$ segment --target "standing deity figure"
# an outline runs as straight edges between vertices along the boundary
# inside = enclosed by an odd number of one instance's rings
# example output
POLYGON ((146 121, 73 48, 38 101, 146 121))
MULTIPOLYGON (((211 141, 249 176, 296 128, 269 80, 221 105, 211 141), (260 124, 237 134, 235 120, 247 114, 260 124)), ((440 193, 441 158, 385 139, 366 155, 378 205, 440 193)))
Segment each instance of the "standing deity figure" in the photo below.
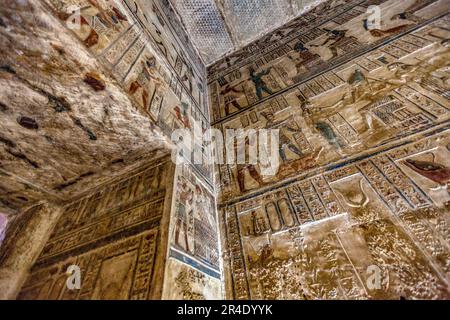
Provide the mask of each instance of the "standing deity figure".
POLYGON ((333 105, 321 108, 321 110, 329 109, 333 109, 339 107, 343 105, 348 105, 356 103, 366 98, 371 96, 373 94, 371 84, 368 80, 378 80, 367 77, 360 69, 356 69, 349 78, 347 82, 349 85, 342 98, 335 103, 333 105))
POLYGON ((191 66, 188 66, 186 71, 182 77, 181 79, 183 82, 187 82, 188 87, 190 95, 191 94, 193 93, 193 87, 192 80, 194 77, 193 71, 191 66))
POLYGON ((253 228, 253 234, 256 236, 263 234, 267 229, 264 219, 264 218, 258 216, 256 212, 254 211, 252 211, 251 216, 253 228))
POLYGON ((304 45, 301 41, 298 41, 294 47, 295 52, 298 54, 298 58, 293 57, 295 56, 290 55, 291 60, 295 62, 297 73, 298 74, 299 74, 303 67, 307 70, 317 66, 319 63, 323 61, 320 56, 320 55, 313 53, 310 52, 304 45))
POLYGON ((348 81, 352 89, 351 90, 351 94, 352 102, 355 103, 364 97, 366 89, 365 86, 366 84, 371 90, 369 79, 364 75, 360 69, 356 69, 352 75, 350 77, 348 81))
POLYGON ((197 212, 198 210, 198 215, 200 219, 204 219, 206 218, 208 222, 211 227, 214 227, 216 223, 216 219, 214 215, 214 211, 211 207, 210 203, 207 197, 204 193, 202 189, 199 185, 195 185, 195 194, 196 198, 195 205, 197 212))
POLYGON ((300 102, 300 108, 301 112, 300 115, 304 118, 306 122, 310 122, 314 112, 314 106, 310 101, 310 100, 306 98, 302 95, 296 95, 300 102))

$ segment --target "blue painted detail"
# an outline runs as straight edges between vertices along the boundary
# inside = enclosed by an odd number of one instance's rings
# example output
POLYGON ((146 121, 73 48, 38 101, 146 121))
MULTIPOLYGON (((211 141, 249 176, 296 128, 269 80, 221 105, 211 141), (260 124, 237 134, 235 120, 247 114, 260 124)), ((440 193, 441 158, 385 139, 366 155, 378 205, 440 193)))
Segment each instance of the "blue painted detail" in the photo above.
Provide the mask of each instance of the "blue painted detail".
POLYGON ((220 273, 214 271, 206 267, 189 257, 184 255, 177 251, 170 249, 170 253, 169 256, 189 265, 198 270, 208 275, 217 279, 221 279, 220 273))

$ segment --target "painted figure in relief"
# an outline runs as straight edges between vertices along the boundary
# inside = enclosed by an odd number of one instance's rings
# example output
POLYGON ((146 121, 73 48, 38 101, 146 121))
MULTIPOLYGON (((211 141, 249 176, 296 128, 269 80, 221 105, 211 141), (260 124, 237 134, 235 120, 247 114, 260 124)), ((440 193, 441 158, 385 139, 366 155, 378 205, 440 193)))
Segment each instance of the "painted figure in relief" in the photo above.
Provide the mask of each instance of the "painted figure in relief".
POLYGON ((214 209, 210 206, 211 204, 210 202, 204 194, 203 190, 202 189, 199 185, 195 185, 195 194, 196 198, 195 203, 195 207, 198 211, 198 217, 203 220, 206 216, 206 221, 202 221, 209 223, 209 224, 211 228, 215 228, 216 222, 216 220, 214 214, 214 209))
POLYGON ((362 86, 367 85, 371 90, 370 85, 370 83, 368 79, 362 72, 360 69, 356 69, 349 79, 348 82, 350 84, 351 88, 350 92, 351 96, 351 103, 355 103, 363 97, 365 96, 365 88, 362 86))
POLYGON ((148 105, 148 101, 149 95, 148 91, 146 87, 152 80, 155 85, 155 90, 157 90, 162 86, 164 86, 164 81, 162 81, 157 73, 156 66, 156 60, 153 56, 145 61, 142 61, 142 70, 138 75, 137 79, 130 84, 129 91, 130 94, 135 94, 138 89, 142 89, 142 97, 143 105, 146 106, 148 105))
POLYGON ((222 89, 223 90, 219 93, 223 96, 225 105, 225 115, 230 115, 233 111, 229 108, 233 107, 237 110, 236 111, 243 109, 237 100, 240 98, 235 94, 243 94, 245 90, 241 89, 241 90, 236 89, 236 86, 231 87, 231 86, 232 85, 228 84, 222 89))
MULTIPOLYGON (((359 102, 363 100, 367 100, 373 102, 378 98, 378 94, 383 90, 385 90, 387 86, 385 81, 382 81, 366 75, 359 69, 355 69, 355 70, 350 76, 347 82, 349 85, 345 93, 341 99, 334 104, 328 107, 323 108, 320 110, 338 108, 342 106, 347 106, 359 102)), ((370 129, 372 129, 371 124, 371 120, 368 123, 370 129)))
POLYGON ((273 113, 269 110, 260 113, 267 120, 265 128, 276 129, 280 129, 279 134, 279 155, 283 161, 287 161, 286 149, 288 149, 292 152, 300 157, 304 155, 303 154, 293 141, 285 134, 285 130, 286 130, 292 133, 296 133, 300 131, 297 127, 291 126, 289 119, 276 121, 273 113))
MULTIPOLYGON (((239 164, 239 162, 236 166, 237 170, 237 179, 240 191, 243 192, 247 191, 245 184, 245 173, 248 172, 249 174, 258 184, 260 186, 264 185, 264 182, 261 176, 256 167, 256 165, 252 164, 239 164)), ((238 154, 245 154, 248 160, 247 154, 248 156, 248 150, 250 146, 250 142, 248 137, 245 137, 245 143, 242 144, 241 148, 244 148, 244 150, 239 150, 238 149, 237 141, 235 141, 235 150, 239 151, 238 154)))
POLYGON ((218 268, 219 258, 217 230, 217 222, 215 214, 214 201, 213 196, 198 178, 188 165, 183 165, 177 179, 174 216, 175 224, 171 233, 172 244, 179 252, 192 258, 198 259, 216 269, 218 268))
POLYGON ((239 187, 241 192, 243 192, 247 191, 246 187, 245 186, 245 174, 247 171, 254 180, 257 181, 258 185, 260 186, 264 185, 264 181, 262 180, 261 176, 257 170, 255 165, 249 164, 238 164, 237 167, 237 178, 239 187))
POLYGON ((394 79, 387 79, 387 83, 395 85, 401 84, 405 84, 411 81, 415 82, 423 88, 428 90, 448 99, 450 98, 450 92, 448 84, 448 80, 449 74, 443 70, 439 69, 439 66, 434 66, 424 61, 423 61, 417 65, 413 65, 400 62, 396 62, 388 65, 388 70, 394 73, 394 79))
POLYGON ((260 100, 263 98, 263 92, 267 93, 268 95, 272 95, 273 93, 271 89, 269 88, 265 82, 262 77, 269 74, 271 70, 271 68, 268 69, 259 73, 255 73, 254 67, 250 67, 249 70, 250 75, 250 79, 253 83, 255 87, 257 96, 260 100))
MULTIPOLYGON (((80 22, 81 26, 87 26, 90 30, 89 34, 83 41, 85 45, 89 48, 94 46, 98 44, 100 35, 105 33, 108 29, 113 28, 128 20, 126 16, 117 8, 110 3, 105 10, 96 0, 89 0, 90 6, 85 7, 80 10, 81 11, 80 22)), ((67 16, 62 16, 63 19, 66 20, 71 16, 68 13, 67 16)))
POLYGON ((311 116, 313 115, 314 107, 314 106, 309 99, 305 98, 302 94, 298 94, 297 97, 300 102, 300 108, 301 112, 300 114, 310 126, 311 123, 311 116))
POLYGON ((186 249, 187 252, 190 252, 188 237, 188 216, 192 216, 192 211, 191 207, 193 203, 193 198, 194 194, 188 187, 186 182, 181 183, 181 189, 177 211, 177 219, 175 229, 175 244, 181 247, 186 249), (184 236, 184 247, 180 241, 180 232, 183 232, 184 236))
POLYGON ((181 79, 183 82, 187 83, 189 89, 189 93, 192 94, 193 92, 193 87, 191 79, 195 78, 194 77, 193 71, 191 66, 187 66, 186 70, 181 79))
POLYGON ((370 33, 372 37, 381 37, 399 33, 406 29, 409 25, 404 25, 398 26, 384 30, 380 29, 369 29, 368 21, 369 20, 365 19, 363 21, 363 25, 364 29, 370 33))
POLYGON ((170 55, 169 56, 168 51, 164 43, 164 39, 163 38, 162 33, 159 29, 155 24, 156 23, 152 23, 152 27, 153 26, 155 30, 154 31, 156 32, 152 33, 155 43, 157 44, 161 51, 165 58, 169 59, 170 55))
POLYGON ((329 124, 324 121, 318 121, 315 125, 315 127, 328 142, 338 150, 340 150, 345 147, 345 145, 340 137, 335 133, 333 129, 329 124))

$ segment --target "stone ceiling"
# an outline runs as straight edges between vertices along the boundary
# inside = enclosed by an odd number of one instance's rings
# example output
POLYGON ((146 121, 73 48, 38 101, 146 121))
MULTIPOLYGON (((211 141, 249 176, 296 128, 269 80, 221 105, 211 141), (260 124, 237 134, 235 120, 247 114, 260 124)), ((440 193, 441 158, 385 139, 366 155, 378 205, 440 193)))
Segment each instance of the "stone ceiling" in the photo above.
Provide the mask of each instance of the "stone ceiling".
POLYGON ((324 0, 169 0, 172 5, 178 13, 189 34, 194 45, 198 50, 206 65, 213 63, 225 55, 237 50, 295 18, 319 4, 324 0))

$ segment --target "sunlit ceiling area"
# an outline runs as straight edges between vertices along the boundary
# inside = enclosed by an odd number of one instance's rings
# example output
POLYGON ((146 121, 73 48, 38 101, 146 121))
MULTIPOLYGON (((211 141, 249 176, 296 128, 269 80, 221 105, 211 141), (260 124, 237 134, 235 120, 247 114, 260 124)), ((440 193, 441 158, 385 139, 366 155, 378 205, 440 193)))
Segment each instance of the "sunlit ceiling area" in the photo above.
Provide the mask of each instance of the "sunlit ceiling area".
POLYGON ((169 0, 178 14, 190 36, 193 43, 197 48, 204 61, 207 65, 216 61, 225 55, 241 48, 267 33, 272 31, 314 7, 324 0, 169 0))

